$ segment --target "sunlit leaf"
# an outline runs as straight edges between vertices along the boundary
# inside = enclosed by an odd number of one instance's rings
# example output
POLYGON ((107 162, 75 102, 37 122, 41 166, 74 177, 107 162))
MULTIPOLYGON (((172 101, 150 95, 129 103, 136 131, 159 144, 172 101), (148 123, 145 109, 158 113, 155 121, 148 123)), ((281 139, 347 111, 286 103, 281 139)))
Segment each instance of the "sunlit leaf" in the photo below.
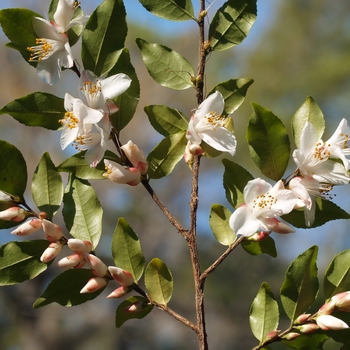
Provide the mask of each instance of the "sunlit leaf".
POLYGON ((258 242, 246 240, 241 243, 242 248, 247 252, 252 255, 268 254, 272 257, 277 257, 277 252, 275 243, 273 239, 269 236, 263 240, 258 242))

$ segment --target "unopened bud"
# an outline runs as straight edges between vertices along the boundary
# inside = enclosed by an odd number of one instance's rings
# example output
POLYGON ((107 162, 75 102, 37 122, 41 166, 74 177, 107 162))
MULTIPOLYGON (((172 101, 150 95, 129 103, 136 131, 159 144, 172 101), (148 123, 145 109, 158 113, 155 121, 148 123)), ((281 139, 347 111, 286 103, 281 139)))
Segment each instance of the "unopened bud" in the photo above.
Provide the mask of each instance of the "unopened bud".
POLYGON ((138 301, 125 308, 124 311, 125 311, 133 313, 142 311, 145 307, 146 306, 144 302, 140 301, 138 301))
POLYGON ((339 293, 333 296, 331 299, 335 304, 335 308, 339 311, 349 312, 350 310, 350 291, 346 291, 346 292, 339 293))
POLYGON ((37 231, 42 228, 42 223, 40 219, 33 219, 31 220, 26 222, 17 227, 14 231, 11 232, 11 234, 15 234, 20 236, 24 236, 28 235, 37 231))
POLYGON ((282 337, 282 339, 290 341, 295 339, 300 336, 300 333, 292 332, 290 332, 286 334, 282 337))
POLYGON ((132 274, 128 271, 122 269, 118 267, 113 266, 109 266, 108 269, 114 280, 115 280, 120 284, 123 286, 129 286, 133 284, 134 283, 134 279, 132 274))
POLYGON ((268 333, 264 339, 264 341, 270 340, 278 338, 279 335, 281 331, 279 330, 274 330, 276 331, 272 331, 268 333))
POLYGON ((301 315, 297 318, 296 319, 294 322, 295 325, 303 324, 308 321, 309 321, 309 318, 313 315, 309 314, 303 314, 301 315))
POLYGON ((333 311, 335 307, 335 303, 334 301, 330 301, 321 306, 317 313, 319 315, 330 315, 333 311))
POLYGON ((126 286, 120 286, 107 296, 107 298, 120 298, 128 294, 133 288, 126 286))
POLYGON ((91 278, 88 282, 82 289, 80 292, 82 294, 87 293, 91 293, 103 288, 107 285, 108 282, 106 278, 100 277, 93 277, 95 278, 91 278))
POLYGON ((85 253, 83 252, 90 253, 92 250, 92 244, 91 242, 87 240, 73 239, 69 239, 67 243, 68 247, 72 250, 76 252, 85 253))
POLYGON ((85 253, 84 255, 86 260, 92 271, 96 276, 101 277, 105 277, 107 274, 108 276, 108 269, 106 265, 97 257, 94 255, 85 253))
POLYGON ((247 240, 252 241, 259 242, 264 240, 270 235, 271 231, 259 231, 254 234, 246 238, 247 240))
POLYGON ((313 323, 307 323, 300 326, 294 327, 297 329, 301 332, 301 333, 306 334, 312 333, 318 330, 319 328, 319 326, 317 324, 313 323))
POLYGON ((350 327, 343 321, 331 315, 321 315, 316 318, 316 322, 319 327, 323 330, 337 330, 346 329, 350 327))
POLYGON ((71 255, 61 259, 58 263, 58 266, 62 268, 77 268, 75 269, 82 268, 86 263, 85 258, 83 254, 75 254, 71 255))
POLYGON ((25 219, 26 217, 26 212, 23 208, 17 207, 11 207, 3 211, 0 211, 0 220, 11 221, 15 222, 19 222, 25 219))
POLYGON ((43 253, 40 259, 42 262, 46 263, 53 260, 60 252, 62 249, 62 243, 60 242, 51 242, 50 244, 43 253))
POLYGON ((44 219, 43 218, 42 223, 43 229, 46 235, 47 240, 48 240, 51 242, 55 242, 61 239, 63 235, 62 232, 62 230, 59 225, 55 224, 48 220, 44 219))
POLYGON ((193 155, 201 155, 203 152, 202 147, 200 145, 194 144, 190 144, 189 147, 189 152, 193 155))
POLYGON ((127 141, 129 142, 121 147, 121 148, 124 152, 126 156, 133 166, 134 167, 139 170, 139 172, 143 175, 147 173, 148 167, 147 161, 144 154, 142 150, 140 150, 138 146, 131 141, 127 141))

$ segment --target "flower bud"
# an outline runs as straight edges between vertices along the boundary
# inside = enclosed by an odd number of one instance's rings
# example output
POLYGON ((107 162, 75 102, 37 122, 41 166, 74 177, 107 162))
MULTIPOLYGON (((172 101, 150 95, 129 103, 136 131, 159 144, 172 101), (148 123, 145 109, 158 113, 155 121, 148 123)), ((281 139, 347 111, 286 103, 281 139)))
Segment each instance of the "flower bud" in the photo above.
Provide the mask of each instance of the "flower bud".
POLYGON ((290 332, 286 334, 282 337, 282 339, 291 341, 292 340, 293 340, 300 336, 300 333, 292 332, 290 332))
POLYGON ((68 247, 75 252, 84 253, 84 252, 89 253, 92 251, 92 244, 91 242, 87 240, 73 239, 69 239, 67 243, 68 247))
POLYGON ((42 223, 40 219, 33 219, 31 220, 26 222, 17 227, 14 231, 11 232, 11 234, 15 234, 20 236, 24 236, 28 235, 37 231, 42 228, 42 223))
POLYGON ((294 322, 295 325, 302 324, 303 324, 308 321, 309 321, 309 318, 313 315, 309 314, 301 314, 294 322))
POLYGON ((100 277, 93 277, 95 278, 91 278, 85 286, 81 289, 80 293, 82 294, 87 293, 91 293, 103 288, 107 285, 108 282, 106 278, 100 277))
POLYGON ((133 288, 126 286, 120 286, 107 296, 107 298, 120 298, 128 294, 133 288))
POLYGON ((140 150, 138 146, 131 141, 129 141, 129 142, 121 147, 121 148, 124 152, 126 156, 133 166, 134 167, 139 170, 141 174, 146 174, 147 172, 148 166, 147 161, 145 157, 143 152, 140 150))
POLYGON ((85 253, 84 255, 86 260, 92 271, 96 276, 101 277, 105 277, 107 274, 108 276, 108 269, 106 265, 97 257, 94 255, 85 253))
POLYGON ((254 234, 248 237, 247 236, 247 240, 252 241, 259 242, 264 240, 265 239, 270 235, 271 231, 259 231, 254 234))
POLYGON ((301 332, 301 333, 306 334, 312 333, 316 331, 320 328, 317 324, 313 323, 307 323, 300 326, 294 327, 297 329, 301 332))
POLYGON ((316 318, 316 322, 319 327, 323 330, 337 330, 346 329, 350 327, 343 321, 331 315, 321 315, 316 318))
POLYGON ((134 279, 132 274, 128 271, 122 269, 118 267, 113 266, 109 266, 108 269, 114 280, 115 280, 120 284, 123 286, 130 286, 134 283, 134 279))
POLYGON ((17 207, 11 207, 3 211, 0 211, 0 220, 10 221, 17 222, 21 221, 26 218, 26 212, 23 208, 17 207))
POLYGON ((48 240, 51 242, 55 242, 61 239, 63 235, 62 233, 62 229, 57 225, 48 220, 44 219, 43 218, 42 223, 43 229, 46 235, 47 240, 48 240))
POLYGON ((350 291, 346 291, 346 292, 339 293, 333 296, 331 299, 335 304, 335 308, 339 311, 350 312, 350 291))
POLYGON ((328 302, 321 306, 317 313, 319 315, 330 315, 333 311, 335 306, 335 302, 331 300, 332 301, 328 302))
POLYGON ((58 263, 58 266, 62 268, 83 268, 81 267, 85 266, 86 262, 85 258, 83 254, 75 254, 71 255, 61 259, 58 263))
POLYGON ((42 262, 46 263, 53 260, 60 252, 62 250, 62 246, 63 246, 61 242, 51 242, 50 244, 43 253, 40 259, 42 262))

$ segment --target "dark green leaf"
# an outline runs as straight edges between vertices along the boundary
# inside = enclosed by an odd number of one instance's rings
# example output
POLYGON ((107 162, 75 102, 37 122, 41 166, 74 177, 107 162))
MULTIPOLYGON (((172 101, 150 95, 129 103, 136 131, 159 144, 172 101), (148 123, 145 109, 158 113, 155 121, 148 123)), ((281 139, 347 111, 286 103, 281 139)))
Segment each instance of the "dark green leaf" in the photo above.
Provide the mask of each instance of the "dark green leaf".
POLYGON ((85 286, 90 279, 96 277, 90 269, 70 269, 57 276, 48 286, 44 292, 35 302, 33 306, 36 309, 54 302, 66 307, 79 305, 95 298, 105 289, 102 288, 92 293, 80 293, 81 289, 85 286))
POLYGON ((172 296, 173 290, 173 279, 172 275, 170 271, 166 265, 162 260, 158 258, 153 258, 146 268, 145 273, 145 284, 149 297, 153 300, 162 305, 166 305, 170 300, 172 296))
POLYGON ((193 6, 191 0, 138 0, 143 5, 145 9, 157 16, 166 19, 174 21, 183 21, 187 20, 192 19, 196 20, 194 16, 194 11, 193 6))
POLYGON ((138 281, 141 277, 144 271, 145 259, 143 255, 139 238, 124 218, 119 218, 117 225, 113 234, 112 243, 111 250, 112 248, 112 255, 116 266, 125 270, 129 271, 133 276, 135 281, 138 281))
POLYGON ((136 43, 141 51, 143 61, 150 75, 156 82, 162 86, 177 90, 183 90, 192 87, 191 77, 194 76, 194 72, 190 63, 182 55, 163 45, 153 43, 149 43, 141 39, 136 39, 136 43))
POLYGON ((281 179, 287 167, 290 156, 290 144, 288 135, 284 126, 280 119, 270 111, 254 103, 252 104, 254 112, 250 119, 247 131, 247 138, 252 159, 264 175, 273 180, 277 181, 281 179))
POLYGON ((64 204, 62 213, 67 229, 74 238, 91 241, 93 249, 95 249, 100 239, 102 231, 102 222, 103 210, 94 190, 87 181, 75 177, 71 174, 70 180, 66 188, 63 200, 64 204))
POLYGON ((302 334, 298 337, 295 339, 291 341, 287 341, 283 340, 283 343, 287 346, 294 349, 303 350, 319 350, 324 349, 323 345, 329 338, 326 334, 316 333, 317 334, 314 333, 310 334, 302 334))
POLYGON ((318 246, 313 246, 296 258, 289 267, 286 273, 285 279, 281 288, 281 301, 284 309, 288 317, 293 321, 300 315, 306 312, 315 300, 318 292, 319 285, 317 277, 317 270, 316 261, 318 249, 318 246))
POLYGON ((150 122, 154 129, 164 136, 171 135, 182 131, 186 131, 188 127, 188 119, 179 111, 163 105, 149 105, 144 108, 150 122))
POLYGON ((249 181, 254 179, 252 175, 246 170, 238 164, 223 158, 223 162, 225 169, 223 179, 224 186, 226 193, 226 197, 228 201, 235 209, 240 206, 244 202, 244 198, 243 193, 244 188, 249 181))
POLYGON ((277 252, 274 240, 269 236, 263 240, 259 242, 252 241, 246 240, 241 243, 243 249, 250 254, 253 255, 267 254, 274 258, 277 257, 277 252))
POLYGON ((38 166, 35 171, 32 182, 32 193, 34 201, 38 208, 48 214, 48 218, 51 219, 57 212, 62 202, 63 196, 63 184, 62 179, 51 159, 48 153, 45 153, 41 159, 38 166))
POLYGON ((65 111, 64 106, 64 100, 48 93, 35 92, 19 99, 16 99, 5 106, 0 110, 0 114, 8 114, 10 115, 19 122, 27 126, 40 126, 50 130, 56 130, 61 127, 59 120, 64 118, 65 111))
POLYGON ((34 278, 46 270, 50 264, 44 263, 39 260, 41 256, 50 243, 46 240, 36 240, 32 241, 10 242, 1 246, 0 249, 0 284, 1 286, 17 284, 34 278))
POLYGON ((143 318, 152 311, 153 307, 153 305, 148 303, 148 301, 146 298, 139 296, 133 296, 128 298, 120 304, 119 305, 116 312, 116 327, 119 328, 121 327, 123 323, 130 319, 141 319, 143 318), (135 303, 143 303, 144 305, 142 310, 133 312, 128 311, 129 307, 135 303))
POLYGON ((119 51, 124 47, 125 38, 127 33, 126 16, 125 8, 122 0, 104 0, 96 9, 89 18, 82 36, 82 57, 84 69, 94 72, 97 76, 101 76, 109 71, 114 66, 119 55, 119 51))
POLYGON ((306 122, 311 123, 314 127, 316 131, 317 139, 321 139, 324 132, 325 126, 325 122, 323 114, 321 110, 317 104, 313 99, 313 98, 309 96, 299 109, 296 112, 292 118, 292 134, 296 145, 299 149, 300 142, 300 138, 301 132, 306 122))
POLYGON ((276 330, 278 326, 279 316, 279 311, 277 301, 276 301, 269 285, 265 281, 261 286, 251 306, 250 311, 250 315, 249 319, 252 332, 256 338, 260 341, 264 339, 269 332, 276 330))
POLYGON ((210 24, 209 35, 210 46, 213 51, 221 51, 229 49, 241 43, 245 39, 254 23, 257 15, 257 0, 228 0, 223 5, 216 13, 210 24))
POLYGON ((184 154, 187 142, 186 136, 186 132, 184 131, 166 137, 155 147, 147 157, 147 161, 149 165, 148 174, 151 178, 156 179, 161 178, 170 174, 173 170, 176 165, 182 158, 184 154))

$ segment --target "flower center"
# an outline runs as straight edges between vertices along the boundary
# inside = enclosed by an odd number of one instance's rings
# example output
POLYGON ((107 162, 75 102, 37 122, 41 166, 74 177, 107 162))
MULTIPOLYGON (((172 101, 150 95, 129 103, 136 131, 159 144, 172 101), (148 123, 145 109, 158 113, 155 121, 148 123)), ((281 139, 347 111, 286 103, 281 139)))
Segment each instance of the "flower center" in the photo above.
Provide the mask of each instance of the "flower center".
POLYGON ((59 122, 60 123, 65 126, 66 126, 70 129, 72 129, 76 128, 79 122, 79 119, 72 113, 74 112, 66 112, 64 116, 64 119, 60 119, 59 122))
POLYGON ((315 147, 314 156, 314 158, 320 161, 324 160, 325 159, 329 159, 331 154, 330 153, 329 148, 331 145, 324 142, 318 142, 315 147))
POLYGON ((97 79, 96 83, 92 81, 88 81, 84 82, 82 87, 81 89, 86 97, 88 105, 92 108, 97 108, 98 106, 99 97, 100 97, 102 90, 102 84, 97 79))
POLYGON ((277 198, 276 198, 267 192, 265 193, 260 195, 256 197, 253 202, 253 209, 263 210, 265 209, 269 209, 269 211, 276 202, 277 202, 277 198))
POLYGON ((56 41, 55 41, 48 39, 41 38, 37 38, 36 41, 36 46, 28 47, 27 46, 27 50, 31 52, 30 56, 29 61, 41 61, 47 59, 55 50, 57 45, 56 41))
POLYGON ((218 126, 222 126, 222 124, 225 119, 225 117, 221 115, 219 115, 214 111, 212 111, 207 114, 204 117, 207 124, 208 125, 213 129, 217 128, 218 126))

